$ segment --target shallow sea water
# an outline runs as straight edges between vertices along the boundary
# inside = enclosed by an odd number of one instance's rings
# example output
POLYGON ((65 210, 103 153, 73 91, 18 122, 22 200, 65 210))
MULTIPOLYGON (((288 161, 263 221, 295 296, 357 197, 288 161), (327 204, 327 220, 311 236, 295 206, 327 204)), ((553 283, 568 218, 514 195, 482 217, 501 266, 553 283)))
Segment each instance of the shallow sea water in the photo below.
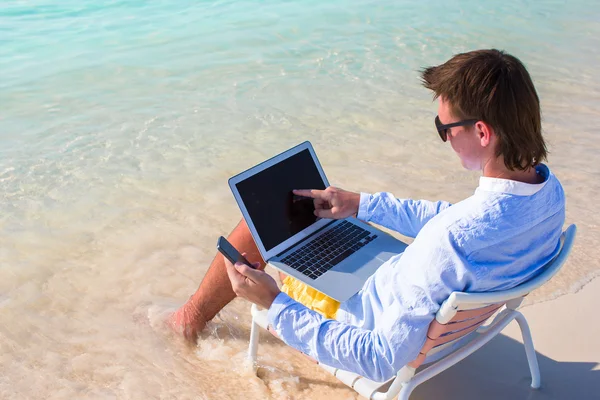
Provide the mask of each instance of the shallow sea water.
POLYGON ((260 355, 260 375, 254 378, 244 360, 249 333, 248 303, 236 300, 219 315, 192 349, 164 330, 161 322, 195 290, 212 258, 217 237, 230 231, 241 217, 227 186, 227 178, 306 139, 312 142, 332 184, 356 191, 390 191, 399 197, 457 201, 472 194, 479 176, 463 170, 449 146, 440 142, 432 123, 438 107, 419 83, 419 68, 441 63, 455 53, 477 48, 500 47, 521 58, 530 70, 542 102, 545 134, 550 148, 549 165, 567 192, 567 223, 577 223, 580 232, 570 261, 554 280, 530 297, 529 302, 543 301, 576 290, 600 273, 600 217, 595 207, 600 194, 599 144, 600 90, 596 72, 600 62, 600 6, 581 2, 451 2, 366 1, 344 2, 166 1, 117 0, 101 3, 8 0, 0 9, 0 398, 113 398, 350 399, 356 395, 298 354, 264 334, 260 355))

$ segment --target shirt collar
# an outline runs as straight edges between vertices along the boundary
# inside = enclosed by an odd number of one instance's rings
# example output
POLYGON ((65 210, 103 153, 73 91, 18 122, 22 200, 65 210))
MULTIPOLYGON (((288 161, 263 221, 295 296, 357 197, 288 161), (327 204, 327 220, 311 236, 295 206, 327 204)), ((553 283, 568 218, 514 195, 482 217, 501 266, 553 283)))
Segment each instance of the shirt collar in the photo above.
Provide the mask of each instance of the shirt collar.
POLYGON ((536 193, 543 188, 549 179, 551 173, 548 167, 544 164, 540 164, 535 167, 537 173, 543 177, 544 181, 538 184, 531 184, 505 179, 485 177, 480 177, 480 180, 478 190, 511 194, 519 196, 530 196, 536 193))

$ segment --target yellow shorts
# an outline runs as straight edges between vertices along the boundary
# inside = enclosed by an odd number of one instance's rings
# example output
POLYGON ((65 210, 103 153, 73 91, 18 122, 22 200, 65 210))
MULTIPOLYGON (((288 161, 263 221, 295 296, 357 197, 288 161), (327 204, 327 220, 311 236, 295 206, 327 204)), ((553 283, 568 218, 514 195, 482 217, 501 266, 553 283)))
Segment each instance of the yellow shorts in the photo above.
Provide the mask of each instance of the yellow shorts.
POLYGON ((339 302, 310 287, 294 278, 287 276, 283 281, 282 291, 295 300, 301 303, 311 310, 318 312, 328 319, 335 319, 336 314, 340 304, 339 302))

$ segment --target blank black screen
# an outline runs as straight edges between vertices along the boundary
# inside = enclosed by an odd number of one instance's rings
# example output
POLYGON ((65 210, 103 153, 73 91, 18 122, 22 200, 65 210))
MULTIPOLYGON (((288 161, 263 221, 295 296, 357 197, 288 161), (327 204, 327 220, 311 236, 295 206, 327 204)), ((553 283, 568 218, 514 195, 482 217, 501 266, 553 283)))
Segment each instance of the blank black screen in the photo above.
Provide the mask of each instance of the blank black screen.
POLYGON ((300 198, 292 193, 292 189, 325 189, 325 184, 318 171, 309 150, 304 150, 236 184, 237 189, 261 240, 266 250, 270 250, 310 225, 315 222, 317 218, 314 214, 313 200, 309 198, 300 198))

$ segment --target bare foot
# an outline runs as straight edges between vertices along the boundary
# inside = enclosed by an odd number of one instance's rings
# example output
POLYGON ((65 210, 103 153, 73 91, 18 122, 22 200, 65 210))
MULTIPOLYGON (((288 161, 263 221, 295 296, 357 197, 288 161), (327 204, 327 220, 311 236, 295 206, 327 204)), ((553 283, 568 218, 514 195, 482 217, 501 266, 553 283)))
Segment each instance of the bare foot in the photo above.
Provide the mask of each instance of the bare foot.
POLYGON ((189 301, 181 307, 168 318, 167 322, 173 331, 184 336, 184 338, 190 342, 194 343, 197 341, 198 335, 205 327, 206 323, 197 309, 191 301, 189 301))

